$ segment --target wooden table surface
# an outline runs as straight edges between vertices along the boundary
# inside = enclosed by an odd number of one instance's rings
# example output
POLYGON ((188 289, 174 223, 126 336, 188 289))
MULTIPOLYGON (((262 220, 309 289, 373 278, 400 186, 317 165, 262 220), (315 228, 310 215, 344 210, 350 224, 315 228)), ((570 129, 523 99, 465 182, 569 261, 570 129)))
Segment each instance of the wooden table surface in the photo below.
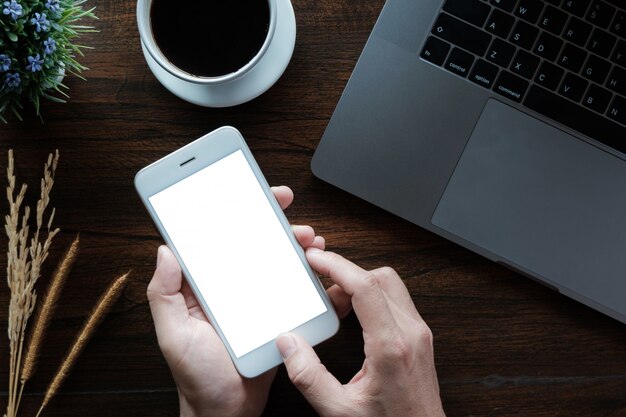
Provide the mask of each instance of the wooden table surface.
MULTIPOLYGON (((177 416, 178 408, 175 386, 158 347, 145 295, 160 240, 133 189, 133 175, 142 167, 221 125, 234 125, 242 131, 271 185, 286 184, 295 189, 296 201, 286 213, 293 223, 313 225, 327 240, 328 247, 367 268, 389 265, 396 269, 404 279, 421 314, 434 331, 436 360, 444 408, 450 416, 626 416, 626 326, 370 205, 313 177, 309 168, 311 158, 380 10, 384 0, 294 0, 298 29, 297 49, 285 74, 270 91, 248 104, 222 110, 196 107, 173 97, 158 83, 144 62, 135 23, 134 0, 89 0, 97 9, 99 34, 85 36, 83 43, 97 47, 81 61, 92 69, 86 73, 88 83, 68 76, 71 99, 66 105, 47 103, 42 107, 45 125, 29 112, 23 121, 0 126, 0 168, 4 178, 7 148, 14 148, 18 178, 31 184, 30 202, 34 202, 45 156, 58 147, 62 157, 52 198, 62 232, 54 244, 41 289, 63 250, 80 231, 82 250, 49 332, 37 374, 27 386, 21 416, 34 416, 47 384, 92 305, 113 278, 132 268, 132 281, 80 359, 61 391, 43 416, 177 416)), ((338 335, 316 349, 326 366, 345 382, 359 369, 363 359, 361 330, 353 314, 345 320, 338 335)), ((271 392, 265 416, 311 416, 316 415, 280 370, 271 392)), ((5 407, 7 392, 8 344, 6 338, 8 291, 3 282, 0 292, 0 407, 5 407)), ((0 198, 0 211, 6 214, 7 202, 0 198)), ((1 256, 0 270, 5 270, 6 258, 1 256)))

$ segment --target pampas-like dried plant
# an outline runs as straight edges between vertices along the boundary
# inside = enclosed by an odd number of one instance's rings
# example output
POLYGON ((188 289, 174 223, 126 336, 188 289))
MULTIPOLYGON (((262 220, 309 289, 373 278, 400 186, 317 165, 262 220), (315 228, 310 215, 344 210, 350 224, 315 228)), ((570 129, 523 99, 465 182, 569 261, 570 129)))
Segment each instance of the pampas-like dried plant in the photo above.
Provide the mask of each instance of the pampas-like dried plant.
POLYGON ((36 364, 46 331, 50 323, 56 309, 57 304, 63 288, 79 252, 79 235, 77 235, 58 265, 54 273, 48 289, 40 308, 36 312, 34 324, 29 337, 29 340, 22 368, 20 379, 21 385, 20 390, 22 391, 26 382, 31 378, 35 370, 36 364))
MULTIPOLYGON (((52 318, 62 290, 78 254, 79 237, 77 236, 57 267, 51 281, 42 306, 38 311, 34 327, 29 339, 26 355, 22 356, 28 322, 35 308, 37 297, 35 285, 41 274, 42 265, 47 258, 51 244, 59 229, 52 229, 55 210, 47 213, 56 170, 59 158, 58 150, 54 155, 50 155, 44 167, 44 175, 41 181, 41 189, 35 212, 36 226, 31 236, 29 222, 31 209, 27 206, 22 207, 27 189, 24 183, 16 194, 13 151, 9 150, 7 173, 7 197, 9 204, 9 214, 5 216, 5 230, 8 237, 7 262, 7 281, 10 292, 8 334, 10 347, 9 388, 7 410, 4 417, 17 417, 24 386, 34 373, 38 354, 41 349, 46 330, 52 318)), ((39 415, 58 391, 68 375, 76 360, 99 325, 121 295, 128 281, 129 272, 115 280, 101 297, 89 316, 57 371, 48 388, 37 416, 39 415)))
POLYGON ((69 351, 56 373, 46 392, 44 399, 36 416, 38 417, 58 391, 68 375, 76 360, 81 353, 99 325, 121 295, 129 279, 130 271, 119 277, 109 286, 107 290, 101 297, 87 319, 78 335, 74 341, 69 351))
POLYGON ((9 214, 5 216, 5 231, 8 238, 7 261, 7 281, 10 292, 8 332, 10 354, 8 403, 5 417, 16 417, 21 397, 19 393, 21 364, 27 325, 35 307, 37 297, 35 289, 35 285, 40 276, 42 266, 47 257, 51 244, 59 229, 51 229, 54 216, 54 208, 49 215, 47 211, 50 200, 50 194, 54 184, 54 178, 60 154, 57 150, 54 155, 50 154, 44 166, 44 175, 41 181, 40 197, 37 203, 35 215, 37 225, 32 236, 29 228, 30 209, 27 205, 22 209, 27 187, 24 183, 16 195, 16 178, 14 172, 14 162, 13 151, 9 149, 8 158, 7 177, 8 181, 7 196, 9 207, 9 214))

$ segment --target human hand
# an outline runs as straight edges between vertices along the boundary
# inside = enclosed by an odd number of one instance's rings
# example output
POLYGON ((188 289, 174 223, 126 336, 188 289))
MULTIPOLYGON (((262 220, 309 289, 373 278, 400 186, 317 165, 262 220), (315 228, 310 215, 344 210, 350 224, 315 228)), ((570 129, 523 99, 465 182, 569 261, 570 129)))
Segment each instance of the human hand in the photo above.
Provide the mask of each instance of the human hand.
POLYGON ((417 311, 403 282, 392 268, 383 268, 367 272, 339 255, 310 247, 307 251, 307 259, 314 269, 332 279, 339 286, 331 288, 338 311, 349 311, 350 302, 363 329, 365 360, 361 369, 348 384, 342 385, 322 364, 312 348, 303 338, 291 333, 280 336, 276 343, 284 359, 289 376, 294 384, 322 417, 400 417, 418 417, 444 416, 434 362, 432 333, 417 311))
MULTIPOLYGON (((156 270, 148 287, 147 294, 160 347, 176 382, 179 396, 181 417, 198 417, 202 416, 255 417, 261 415, 266 403, 269 389, 276 372, 275 368, 254 379, 247 379, 240 376, 236 370, 221 340, 207 319, 186 281, 182 279, 181 269, 172 252, 165 246, 160 246, 158 253, 156 270)), ((294 226, 293 230, 300 244, 305 248, 314 247, 324 250, 324 239, 315 235, 313 229, 307 226, 294 226)), ((293 192, 287 187, 271 188, 283 210, 290 205, 293 199, 293 192)))

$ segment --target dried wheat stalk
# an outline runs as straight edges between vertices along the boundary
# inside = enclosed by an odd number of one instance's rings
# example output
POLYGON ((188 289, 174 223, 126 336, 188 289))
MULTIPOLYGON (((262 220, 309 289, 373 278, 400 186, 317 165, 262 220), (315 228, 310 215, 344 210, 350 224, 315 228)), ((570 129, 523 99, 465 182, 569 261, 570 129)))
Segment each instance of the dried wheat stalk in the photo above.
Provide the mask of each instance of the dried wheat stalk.
POLYGON ((54 273, 47 292, 40 307, 37 311, 35 316, 33 328, 31 331, 25 357, 22 367, 20 379, 21 385, 20 390, 23 390, 25 384, 32 376, 35 370, 36 364, 46 331, 50 323, 56 309, 57 303, 79 251, 79 236, 78 234, 63 256, 54 273))
POLYGON ((74 341, 69 351, 55 375, 46 392, 44 399, 36 417, 39 417, 42 411, 56 394, 65 380, 76 360, 99 325, 121 295, 129 279, 130 271, 119 277, 111 284, 107 290, 101 297, 95 307, 86 321, 77 337, 74 341))
POLYGON ((16 179, 14 173, 14 162, 13 151, 9 149, 7 173, 8 184, 7 189, 7 197, 9 205, 9 214, 5 216, 5 231, 8 238, 7 261, 7 281, 10 292, 8 334, 10 348, 9 391, 6 417, 16 417, 21 396, 18 392, 22 355, 27 324, 35 306, 36 300, 35 284, 40 276, 42 264, 46 260, 51 242, 60 229, 51 229, 54 213, 54 208, 44 223, 59 157, 58 150, 54 155, 50 154, 44 168, 44 175, 41 182, 40 196, 36 210, 36 230, 31 238, 29 231, 30 208, 26 205, 21 215, 22 207, 27 187, 24 183, 16 195, 16 179), (46 238, 41 242, 41 234, 47 226, 46 238))

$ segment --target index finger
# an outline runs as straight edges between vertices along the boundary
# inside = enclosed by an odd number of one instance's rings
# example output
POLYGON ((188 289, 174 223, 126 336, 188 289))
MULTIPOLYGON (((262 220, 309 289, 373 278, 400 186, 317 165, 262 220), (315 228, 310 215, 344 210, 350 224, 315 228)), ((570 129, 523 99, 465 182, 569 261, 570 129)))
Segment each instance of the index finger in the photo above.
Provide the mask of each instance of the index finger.
POLYGON ((339 255, 331 252, 327 252, 314 248, 309 248, 306 253, 310 265, 319 272, 329 277, 347 294, 351 297, 353 309, 365 333, 375 340, 384 342, 396 334, 399 330, 382 290, 375 276, 339 255))
POLYGON ((376 278, 381 288, 385 294, 391 298, 401 311, 419 322, 423 321, 414 303, 406 286, 395 270, 389 267, 383 267, 370 271, 376 278))

